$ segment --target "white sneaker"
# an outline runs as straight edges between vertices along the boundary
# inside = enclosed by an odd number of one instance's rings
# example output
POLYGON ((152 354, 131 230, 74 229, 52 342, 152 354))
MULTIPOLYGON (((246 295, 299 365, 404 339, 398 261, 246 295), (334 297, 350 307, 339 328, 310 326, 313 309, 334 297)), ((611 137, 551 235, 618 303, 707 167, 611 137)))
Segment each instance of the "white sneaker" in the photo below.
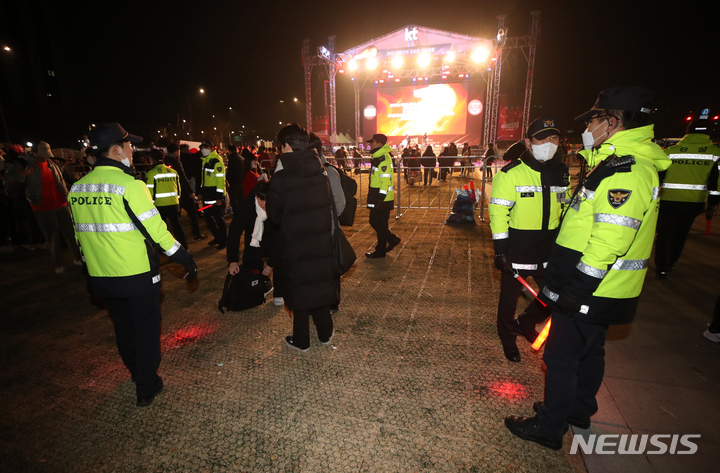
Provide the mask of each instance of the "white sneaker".
POLYGON ((335 333, 334 328, 328 340, 324 342, 321 342, 321 343, 323 347, 327 347, 330 346, 335 333))
POLYGON ((60 266, 55 268, 55 273, 57 274, 61 274, 65 272, 65 268, 64 266, 60 266))
POLYGON ((273 302, 275 306, 283 306, 284 304, 284 298, 282 297, 275 297, 273 302))
POLYGON ((716 333, 712 332, 708 329, 703 334, 705 338, 711 341, 716 343, 720 343, 720 333, 716 333))

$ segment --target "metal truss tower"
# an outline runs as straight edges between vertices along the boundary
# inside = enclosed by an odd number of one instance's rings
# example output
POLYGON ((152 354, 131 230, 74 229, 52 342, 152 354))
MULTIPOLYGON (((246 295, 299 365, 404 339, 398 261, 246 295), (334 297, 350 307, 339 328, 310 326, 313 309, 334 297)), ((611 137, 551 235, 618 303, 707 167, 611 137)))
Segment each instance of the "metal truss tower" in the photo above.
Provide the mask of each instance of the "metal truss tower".
MULTIPOLYGON (((330 115, 329 120, 329 133, 332 145, 334 146, 337 135, 337 116, 336 93, 336 82, 337 66, 335 60, 327 61, 327 65, 329 84, 330 101, 329 108, 330 115)), ((328 49, 330 53, 330 58, 335 58, 335 36, 328 36, 328 49)))
POLYGON ((528 66, 525 90, 525 95, 523 109, 523 113, 522 130, 526 130, 529 123, 531 108, 531 102, 534 73, 534 68, 536 51, 539 28, 539 11, 531 12, 532 20, 531 33, 528 39, 529 45, 527 58, 528 66))
POLYGON ((302 63, 304 68, 305 90, 306 118, 306 128, 308 132, 312 132, 312 77, 313 57, 310 56, 310 39, 304 39, 302 46, 302 63))
POLYGON ((492 101, 490 105, 490 111, 488 116, 489 128, 489 136, 485 143, 485 147, 495 143, 497 139, 497 135, 499 108, 499 104, 502 64, 503 49, 506 35, 505 20, 505 16, 498 16, 498 41, 495 64, 492 76, 492 85, 488 87, 492 89, 492 101))

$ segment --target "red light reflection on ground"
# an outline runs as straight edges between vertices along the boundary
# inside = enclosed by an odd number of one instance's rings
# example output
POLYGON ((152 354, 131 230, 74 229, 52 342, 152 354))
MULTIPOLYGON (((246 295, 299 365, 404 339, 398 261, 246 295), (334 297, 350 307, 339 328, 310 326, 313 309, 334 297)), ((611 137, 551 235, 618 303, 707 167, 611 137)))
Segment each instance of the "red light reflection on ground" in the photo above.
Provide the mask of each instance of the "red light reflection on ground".
POLYGON ((180 328, 166 337, 165 336, 164 344, 167 349, 176 349, 197 341, 215 331, 218 325, 217 324, 211 325, 201 325, 192 325, 180 328))
POLYGON ((521 384, 515 381, 505 380, 498 380, 491 383, 488 388, 492 393, 507 400, 516 401, 520 401, 529 398, 530 394, 526 388, 521 384))

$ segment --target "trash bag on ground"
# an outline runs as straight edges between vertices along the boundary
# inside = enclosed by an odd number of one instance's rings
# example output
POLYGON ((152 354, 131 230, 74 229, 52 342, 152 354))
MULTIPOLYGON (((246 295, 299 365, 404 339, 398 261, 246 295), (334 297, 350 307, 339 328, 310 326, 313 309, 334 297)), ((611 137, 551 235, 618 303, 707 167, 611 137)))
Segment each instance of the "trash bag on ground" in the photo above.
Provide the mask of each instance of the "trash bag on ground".
POLYGON ((479 200, 480 191, 474 189, 474 186, 471 180, 471 189, 464 185, 464 189, 455 189, 456 197, 450 216, 446 220, 445 224, 471 224, 476 225, 475 214, 477 208, 477 204, 479 200))

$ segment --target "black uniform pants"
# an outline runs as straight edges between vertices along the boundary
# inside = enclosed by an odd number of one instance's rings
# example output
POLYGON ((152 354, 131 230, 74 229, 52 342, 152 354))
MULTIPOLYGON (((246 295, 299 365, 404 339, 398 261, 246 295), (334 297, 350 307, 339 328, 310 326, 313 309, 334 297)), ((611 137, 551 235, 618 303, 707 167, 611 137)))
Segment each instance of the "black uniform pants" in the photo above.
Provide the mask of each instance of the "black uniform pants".
POLYGON ((170 205, 166 206, 161 206, 157 207, 163 221, 169 221, 172 229, 172 232, 175 238, 183 247, 188 248, 187 242, 179 217, 179 210, 178 205, 170 205))
POLYGON ((187 196, 183 195, 180 199, 180 205, 182 209, 186 211, 187 214, 190 221, 191 230, 194 238, 199 239, 200 237, 200 231, 199 227, 197 206, 195 202, 191 196, 187 196))
POLYGON ((696 217, 703 212, 705 204, 669 201, 660 200, 655 255, 655 263, 657 271, 664 272, 671 270, 673 266, 680 258, 689 232, 696 217))
POLYGON ((219 204, 215 204, 204 210, 204 216, 206 224, 209 230, 214 237, 221 244, 226 244, 227 240, 227 228, 223 213, 224 207, 224 200, 219 204))
POLYGON ((160 363, 160 313, 159 290, 153 290, 150 294, 129 298, 106 298, 106 304, 114 323, 117 344, 121 358, 135 380, 136 384, 136 392, 138 397, 146 397, 151 396, 158 379, 157 370, 160 363))
POLYGON ((716 301, 716 302, 713 314, 714 317, 712 322, 709 327, 710 332, 716 333, 720 333, 720 295, 716 301))
POLYGON ((397 239, 398 237, 389 230, 390 208, 371 208, 370 210, 369 223, 376 232, 377 236, 377 243, 375 251, 380 254, 385 254, 388 245, 388 241, 397 239))
POLYGON ((544 405, 537 413, 542 433, 554 439, 561 439, 568 427, 567 419, 570 414, 590 416, 598 411, 596 396, 604 376, 605 339, 609 326, 588 323, 576 320, 567 315, 553 310, 551 328, 547 340, 543 359, 546 364, 546 379, 544 405))
POLYGON ((316 328, 319 340, 322 342, 328 341, 332 334, 333 328, 333 323, 329 307, 325 306, 317 309, 297 311, 293 311, 293 341, 295 346, 303 349, 309 347, 309 318, 311 314, 316 328))
MULTIPOLYGON (((514 322, 517 303, 523 289, 521 283, 508 273, 503 271, 501 281, 501 289, 497 315, 497 328, 500 339, 504 347, 514 344, 516 340, 516 335, 514 322)), ((527 306, 522 314, 517 318, 521 327, 535 329, 535 326, 551 315, 550 309, 541 305, 536 299, 527 306)), ((539 288, 543 288, 543 276, 534 276, 533 277, 539 288)))

